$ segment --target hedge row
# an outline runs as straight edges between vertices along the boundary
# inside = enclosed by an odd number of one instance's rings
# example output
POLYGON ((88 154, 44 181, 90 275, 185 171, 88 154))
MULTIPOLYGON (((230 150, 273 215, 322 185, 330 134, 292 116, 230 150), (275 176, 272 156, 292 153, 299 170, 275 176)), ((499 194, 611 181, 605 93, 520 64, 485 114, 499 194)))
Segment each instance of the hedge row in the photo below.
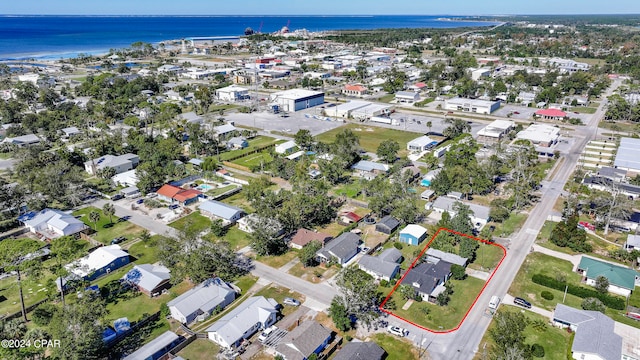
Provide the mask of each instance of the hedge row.
POLYGON ((607 307, 618 310, 625 310, 625 301, 620 298, 601 293, 596 290, 574 285, 559 281, 554 278, 540 274, 535 274, 532 278, 533 282, 540 285, 561 291, 565 291, 565 287, 567 287, 567 293, 583 298, 595 297, 604 303, 607 307))

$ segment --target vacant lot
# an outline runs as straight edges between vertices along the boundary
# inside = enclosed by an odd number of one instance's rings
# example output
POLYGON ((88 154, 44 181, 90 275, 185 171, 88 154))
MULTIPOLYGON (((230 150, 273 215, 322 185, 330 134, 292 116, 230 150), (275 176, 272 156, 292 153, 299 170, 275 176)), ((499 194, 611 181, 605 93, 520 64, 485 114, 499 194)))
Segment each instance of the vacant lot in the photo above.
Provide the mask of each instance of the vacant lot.
POLYGON ((233 163, 250 168, 261 165, 265 166, 273 161, 273 157, 269 151, 264 151, 252 154, 251 154, 233 161, 233 163))
POLYGON ((503 249, 498 246, 481 243, 476 253, 476 258, 470 265, 469 263, 469 268, 479 270, 490 271, 496 268, 496 267, 503 257, 504 253, 503 249))
POLYGON ((197 339, 179 352, 176 354, 187 360, 209 360, 216 357, 215 356, 219 353, 220 349, 218 345, 207 339, 197 339))
POLYGON ((89 207, 78 210, 72 214, 75 216, 80 216, 80 220, 97 232, 91 235, 91 237, 100 242, 108 245, 113 238, 123 236, 128 240, 135 238, 143 231, 143 228, 124 220, 119 219, 115 214, 111 219, 102 212, 102 210, 94 207, 89 207), (97 211, 100 215, 100 219, 95 224, 91 222, 88 214, 92 211, 97 211))
POLYGON ((408 340, 403 339, 395 337, 391 335, 383 334, 375 334, 372 339, 381 347, 386 351, 388 355, 386 359, 389 360, 404 360, 419 359, 418 354, 416 350, 408 340))
POLYGON ((392 129, 368 126, 356 124, 349 124, 339 128, 331 130, 317 136, 317 140, 327 143, 333 143, 336 135, 344 129, 349 129, 359 136, 361 148, 366 151, 375 153, 379 145, 382 141, 390 139, 398 142, 400 146, 400 155, 406 154, 407 143, 412 140, 422 135, 421 134, 392 129))
POLYGON ((220 154, 220 160, 225 161, 241 156, 248 154, 254 151, 259 148, 269 145, 274 145, 279 142, 283 142, 273 138, 264 136, 258 136, 248 141, 249 145, 247 148, 229 151, 222 154, 220 154))
POLYGON ((194 231, 201 232, 207 229, 211 226, 211 221, 209 218, 202 215, 198 212, 195 212, 184 217, 169 224, 172 227, 178 230, 183 230, 187 226, 194 231))

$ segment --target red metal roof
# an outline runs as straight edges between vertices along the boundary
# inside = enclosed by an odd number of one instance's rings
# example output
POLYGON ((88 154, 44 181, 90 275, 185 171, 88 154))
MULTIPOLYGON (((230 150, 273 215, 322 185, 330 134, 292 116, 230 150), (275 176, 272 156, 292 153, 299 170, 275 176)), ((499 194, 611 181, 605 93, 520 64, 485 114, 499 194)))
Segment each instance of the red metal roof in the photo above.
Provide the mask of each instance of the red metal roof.
POLYGON ((350 91, 362 92, 366 91, 366 88, 364 86, 360 85, 351 85, 347 84, 346 86, 345 84, 345 90, 350 91))
POLYGON ((536 115, 542 116, 555 117, 565 117, 568 115, 565 112, 557 109, 551 108, 547 109, 541 109, 537 111, 536 110, 536 115))
POLYGON ((424 82, 419 82, 415 84, 415 88, 416 87, 421 89, 427 86, 424 82))
POLYGON ((195 198, 203 194, 201 192, 193 189, 188 189, 190 190, 184 190, 176 194, 173 198, 174 199, 179 202, 184 202, 190 199, 191 199, 195 198))
POLYGON ((174 185, 164 184, 157 192, 157 194, 160 195, 170 198, 172 198, 177 194, 182 191, 184 190, 179 187, 173 186, 174 185))
POLYGON ((347 212, 344 216, 351 220, 355 222, 359 222, 362 218, 362 217, 358 215, 353 212, 347 212))

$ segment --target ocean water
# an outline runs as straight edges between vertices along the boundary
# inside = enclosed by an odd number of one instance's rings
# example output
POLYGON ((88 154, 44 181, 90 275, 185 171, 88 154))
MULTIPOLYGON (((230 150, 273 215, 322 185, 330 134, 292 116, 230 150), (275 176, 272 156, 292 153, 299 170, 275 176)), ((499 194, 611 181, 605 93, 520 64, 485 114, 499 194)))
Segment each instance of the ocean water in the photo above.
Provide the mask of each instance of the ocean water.
POLYGON ((407 15, 405 16, 198 16, 50 16, 0 16, 0 60, 41 59, 55 59, 73 57, 80 53, 89 54, 102 54, 114 49, 129 47, 133 43, 139 41, 154 43, 167 40, 193 37, 234 36, 243 35, 245 28, 250 27, 256 31, 260 30, 264 33, 274 32, 288 25, 291 30, 304 28, 311 31, 352 29, 407 28, 450 28, 472 26, 489 26, 497 23, 470 21, 458 21, 438 20, 446 16, 419 16, 407 15))

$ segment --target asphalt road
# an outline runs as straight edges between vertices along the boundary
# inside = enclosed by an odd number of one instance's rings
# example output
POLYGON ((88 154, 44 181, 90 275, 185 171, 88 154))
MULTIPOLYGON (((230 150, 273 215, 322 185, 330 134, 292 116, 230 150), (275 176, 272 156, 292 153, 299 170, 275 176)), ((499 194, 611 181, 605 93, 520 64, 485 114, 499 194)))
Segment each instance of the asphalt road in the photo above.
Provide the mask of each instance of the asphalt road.
MULTIPOLYGON (((543 193, 539 203, 531 210, 521 230, 513 237, 505 259, 465 320, 459 330, 449 334, 433 335, 425 335, 424 338, 434 338, 428 344, 428 350, 433 359, 471 359, 479 349, 481 340, 489 325, 491 319, 483 314, 492 295, 497 295, 504 299, 508 289, 529 252, 548 215, 562 192, 565 184, 574 170, 581 153, 587 143, 595 134, 599 121, 603 117, 607 101, 603 100, 598 110, 586 126, 577 128, 574 136, 576 140, 571 148, 570 152, 566 154, 562 166, 558 167, 548 185, 543 188, 543 193)), ((621 82, 616 82, 608 90, 603 98, 606 99, 621 82)))

